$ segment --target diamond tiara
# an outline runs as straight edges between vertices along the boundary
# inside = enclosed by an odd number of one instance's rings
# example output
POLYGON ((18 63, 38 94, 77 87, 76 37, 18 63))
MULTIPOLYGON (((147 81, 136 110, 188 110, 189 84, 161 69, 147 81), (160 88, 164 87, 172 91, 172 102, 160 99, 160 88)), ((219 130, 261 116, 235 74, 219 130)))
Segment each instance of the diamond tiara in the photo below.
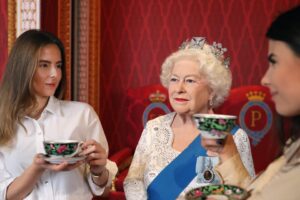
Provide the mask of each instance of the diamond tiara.
POLYGON ((220 60, 223 65, 227 68, 229 68, 230 61, 230 57, 224 57, 224 54, 227 50, 228 49, 224 47, 223 48, 221 43, 213 42, 212 46, 206 43, 206 38, 204 37, 194 37, 190 40, 191 41, 187 40, 181 44, 179 48, 180 50, 189 49, 203 49, 204 45, 205 44, 209 45, 211 49, 211 51, 215 56, 218 60, 220 60))

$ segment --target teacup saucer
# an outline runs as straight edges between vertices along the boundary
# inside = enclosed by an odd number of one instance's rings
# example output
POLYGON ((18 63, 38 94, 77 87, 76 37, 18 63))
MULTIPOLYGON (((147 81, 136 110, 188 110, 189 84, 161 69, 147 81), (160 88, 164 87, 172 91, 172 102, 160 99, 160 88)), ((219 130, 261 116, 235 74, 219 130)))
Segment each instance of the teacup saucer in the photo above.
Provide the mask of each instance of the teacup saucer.
POLYGON ((193 189, 186 193, 186 200, 198 200, 209 199, 236 200, 242 200, 246 199, 249 195, 249 193, 244 189, 237 186, 223 184, 220 184, 216 185, 209 185, 196 188, 193 189))
POLYGON ((57 158, 45 157, 45 160, 49 162, 50 163, 55 164, 59 164, 63 162, 67 162, 69 164, 73 164, 77 162, 85 159, 85 156, 80 156, 82 157, 65 157, 57 158))

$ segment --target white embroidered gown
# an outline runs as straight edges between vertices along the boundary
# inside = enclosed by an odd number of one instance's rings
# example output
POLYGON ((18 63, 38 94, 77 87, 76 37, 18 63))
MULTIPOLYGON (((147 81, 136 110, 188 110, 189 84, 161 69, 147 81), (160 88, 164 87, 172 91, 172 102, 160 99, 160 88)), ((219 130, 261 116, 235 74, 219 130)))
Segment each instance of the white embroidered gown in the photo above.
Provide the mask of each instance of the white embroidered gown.
MULTIPOLYGON (((173 133, 171 128, 171 124, 175 116, 174 112, 149 121, 143 131, 135 152, 128 174, 124 182, 124 187, 126 198, 128 200, 147 200, 147 189, 150 184, 159 173, 163 169, 175 158, 181 153, 172 148, 173 138, 173 133)), ((247 134, 241 129, 239 129, 234 136, 234 140, 242 159, 243 163, 251 176, 254 177, 255 175, 249 140, 247 134)), ((210 184, 204 182, 203 175, 204 170, 210 165, 215 166, 219 161, 217 157, 197 157, 201 160, 201 164, 198 163, 195 169, 199 173, 181 193, 177 199, 184 199, 184 195, 190 190, 194 188, 210 184)), ((216 173, 214 179, 211 183, 217 183, 220 181, 216 173)))

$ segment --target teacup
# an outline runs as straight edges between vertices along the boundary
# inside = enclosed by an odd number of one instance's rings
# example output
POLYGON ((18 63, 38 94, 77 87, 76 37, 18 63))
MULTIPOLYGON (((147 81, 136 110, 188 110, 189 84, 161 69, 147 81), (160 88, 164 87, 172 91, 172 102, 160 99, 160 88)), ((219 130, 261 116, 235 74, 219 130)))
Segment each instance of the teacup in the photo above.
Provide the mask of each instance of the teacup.
POLYGON ((72 157, 76 155, 82 151, 81 146, 83 142, 82 141, 72 140, 49 140, 43 142, 45 152, 47 156, 53 158, 72 157))
POLYGON ((193 117, 197 127, 201 132, 201 136, 206 138, 213 139, 225 139, 226 137, 226 133, 224 132, 230 132, 233 127, 235 126, 236 118, 238 117, 231 115, 210 114, 194 114, 193 117))

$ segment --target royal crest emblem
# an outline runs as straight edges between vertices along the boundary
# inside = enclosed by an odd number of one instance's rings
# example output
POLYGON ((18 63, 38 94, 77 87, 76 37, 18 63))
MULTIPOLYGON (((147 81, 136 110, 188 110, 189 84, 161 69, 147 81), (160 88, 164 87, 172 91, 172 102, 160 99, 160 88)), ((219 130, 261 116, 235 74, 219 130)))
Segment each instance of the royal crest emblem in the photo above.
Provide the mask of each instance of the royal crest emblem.
POLYGON ((273 114, 268 104, 267 105, 264 101, 266 95, 264 92, 260 91, 251 91, 246 94, 246 95, 249 101, 243 106, 240 112, 239 117, 240 126, 244 129, 252 140, 252 145, 255 146, 259 143, 270 129, 272 127, 273 119, 273 114))
POLYGON ((152 103, 149 104, 145 109, 143 113, 143 126, 145 126, 148 120, 150 120, 162 115, 166 114, 170 112, 170 110, 166 104, 164 103, 166 100, 166 95, 157 90, 156 92, 149 95, 149 99, 152 103))

